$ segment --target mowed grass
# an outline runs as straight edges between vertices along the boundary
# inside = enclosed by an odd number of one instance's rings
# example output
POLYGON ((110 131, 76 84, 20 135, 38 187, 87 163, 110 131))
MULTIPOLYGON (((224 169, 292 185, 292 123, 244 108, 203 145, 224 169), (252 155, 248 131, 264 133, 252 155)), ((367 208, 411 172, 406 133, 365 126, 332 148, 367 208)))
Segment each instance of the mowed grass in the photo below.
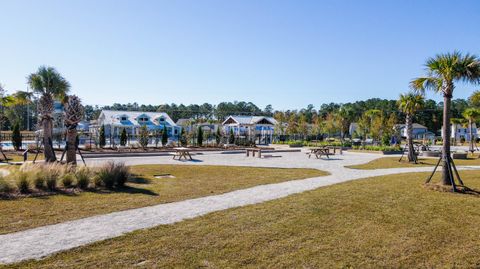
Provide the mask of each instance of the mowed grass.
MULTIPOLYGON (((8 160, 8 162, 23 162, 23 155, 21 151, 16 152, 8 151, 4 151, 4 153, 8 160)), ((37 154, 29 152, 27 156, 27 161, 33 161, 35 157, 35 155, 37 154)), ((40 153, 37 157, 37 161, 44 160, 44 157, 42 153, 40 153)), ((0 154, 0 160, 1 162, 5 162, 4 156, 0 154)))
POLYGON ((326 172, 313 169, 290 169, 214 166, 159 165, 144 165, 140 166, 132 166, 132 172, 135 176, 132 182, 127 183, 127 187, 119 190, 107 191, 84 192, 74 195, 64 195, 60 194, 42 197, 10 200, 0 200, 0 234, 8 233, 45 225, 52 224, 94 215, 176 201, 223 193, 252 186, 327 175, 326 172), (158 174, 170 174, 176 178, 158 179, 153 177, 158 174))
MULTIPOLYGON (((409 167, 430 166, 434 166, 438 163, 438 158, 426 158, 418 157, 418 164, 410 163, 408 162, 406 157, 403 157, 401 161, 399 162, 400 157, 384 157, 382 158, 376 159, 364 164, 348 166, 346 166, 347 168, 358 169, 370 170, 377 169, 396 168, 409 167)), ((458 166, 465 165, 470 166, 468 165, 479 166, 480 164, 480 159, 477 154, 473 156, 469 154, 467 159, 463 160, 459 159, 454 160, 454 163, 458 166)))
MULTIPOLYGON (((480 220, 480 198, 476 196, 433 191, 422 186, 427 173, 412 173, 378 177, 338 184, 260 204, 218 212, 178 223, 135 232, 119 237, 57 254, 40 261, 31 261, 9 266, 13 268, 130 268, 137 266, 151 268, 310 268, 452 268, 475 268, 480 266, 480 233, 478 227, 480 220)), ((472 188, 480 188, 479 171, 462 171, 463 180, 472 188)))

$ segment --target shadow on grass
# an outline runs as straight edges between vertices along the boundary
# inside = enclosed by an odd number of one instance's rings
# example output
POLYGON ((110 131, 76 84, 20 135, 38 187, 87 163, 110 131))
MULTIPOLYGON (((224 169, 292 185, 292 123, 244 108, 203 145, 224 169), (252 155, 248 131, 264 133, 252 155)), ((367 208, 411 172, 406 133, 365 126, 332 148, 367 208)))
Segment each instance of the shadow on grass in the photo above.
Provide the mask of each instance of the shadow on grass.
POLYGON ((180 160, 176 159, 177 161, 184 162, 188 162, 199 163, 204 161, 196 159, 188 160, 190 159, 185 160, 185 159, 180 160))
POLYGON ((151 180, 147 178, 143 177, 142 176, 133 174, 131 178, 128 181, 128 182, 136 184, 150 184, 151 182, 151 180))
POLYGON ((119 193, 136 194, 140 194, 154 196, 158 196, 158 194, 152 191, 147 189, 139 188, 128 186, 123 186, 125 187, 120 187, 109 189, 97 189, 87 190, 90 192, 98 194, 112 194, 119 193))

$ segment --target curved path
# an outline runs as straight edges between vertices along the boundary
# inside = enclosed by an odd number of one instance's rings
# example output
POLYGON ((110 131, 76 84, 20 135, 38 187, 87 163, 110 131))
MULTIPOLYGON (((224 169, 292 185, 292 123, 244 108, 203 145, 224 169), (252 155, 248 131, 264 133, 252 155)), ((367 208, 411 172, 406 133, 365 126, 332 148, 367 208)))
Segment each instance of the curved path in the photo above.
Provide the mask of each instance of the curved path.
MULTIPOLYGON (((430 167, 382 169, 374 170, 357 170, 345 168, 344 166, 364 163, 383 156, 374 154, 346 153, 344 155, 334 156, 329 160, 308 159, 304 153, 283 153, 278 156, 264 159, 252 158, 247 158, 242 154, 226 154, 211 153, 195 156, 196 162, 184 162, 174 161, 169 157, 149 157, 125 158, 121 160, 130 165, 139 164, 187 164, 210 165, 225 165, 290 168, 313 168, 331 172, 329 176, 319 177, 258 186, 217 195, 117 212, 85 218, 4 235, 0 235, 0 263, 13 263, 28 259, 38 259, 54 253, 102 240, 119 236, 140 229, 149 228, 164 224, 170 224, 221 210, 259 203, 314 189, 321 187, 351 180, 375 176, 401 173, 431 171, 430 167)), ((109 159, 89 160, 90 164, 101 164, 109 159)), ((477 167, 463 167, 460 169, 477 169, 477 167)), ((117 161, 123 158, 116 158, 117 161)))

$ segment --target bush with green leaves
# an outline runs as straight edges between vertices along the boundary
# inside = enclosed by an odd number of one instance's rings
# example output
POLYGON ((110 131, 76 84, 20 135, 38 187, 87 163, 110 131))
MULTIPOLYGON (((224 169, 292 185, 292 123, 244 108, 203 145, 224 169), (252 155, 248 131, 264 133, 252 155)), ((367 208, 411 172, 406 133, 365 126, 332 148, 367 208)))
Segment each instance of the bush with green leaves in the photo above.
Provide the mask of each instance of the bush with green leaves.
POLYGON ((123 128, 121 133, 120 140, 120 145, 122 146, 126 146, 127 142, 127 133, 125 128, 123 128))
POLYGON ((401 150, 400 146, 372 146, 369 145, 365 146, 353 146, 352 148, 357 150, 376 151, 392 152, 399 151, 401 150))
POLYGON ((229 144, 234 144, 235 142, 235 137, 233 131, 233 130, 231 127, 228 141, 229 144))
POLYGON ((168 141, 168 133, 166 125, 163 126, 162 137, 162 146, 165 147, 167 145, 168 141))
POLYGON ((188 144, 187 137, 185 132, 185 128, 183 126, 180 133, 180 137, 179 140, 180 144, 182 147, 186 147, 188 144))
POLYGON ((139 136, 138 141, 142 148, 144 149, 148 146, 149 138, 149 133, 146 125, 142 125, 140 128, 139 132, 139 136))
POLYGON ((99 132, 99 145, 101 148, 105 147, 106 143, 105 131, 105 127, 106 126, 102 125, 99 132))
POLYGON ((22 147, 22 136, 20 130, 20 126, 18 122, 14 124, 12 130, 12 144, 15 150, 20 150, 22 147))
POLYGON ((202 146, 203 142, 203 130, 201 126, 199 126, 197 130, 197 144, 200 148, 202 146))

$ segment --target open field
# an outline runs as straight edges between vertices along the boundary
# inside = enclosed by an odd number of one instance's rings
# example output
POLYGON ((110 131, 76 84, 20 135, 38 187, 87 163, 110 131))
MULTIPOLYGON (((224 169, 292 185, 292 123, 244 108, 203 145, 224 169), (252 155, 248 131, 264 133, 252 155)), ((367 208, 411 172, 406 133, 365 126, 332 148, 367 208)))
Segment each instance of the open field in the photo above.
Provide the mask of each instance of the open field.
MULTIPOLYGON (((395 168, 408 167, 431 166, 435 166, 438 161, 438 158, 425 158, 419 157, 418 164, 409 163, 405 155, 399 163, 399 157, 385 157, 373 160, 365 164, 346 166, 347 168, 371 170, 376 169, 395 168)), ((477 154, 473 156, 469 154, 468 159, 464 160, 454 160, 455 164, 458 166, 464 165, 469 166, 469 165, 476 166, 480 165, 480 160, 477 154)))
POLYGON ((106 191, 85 192, 74 195, 55 195, 44 197, 19 199, 15 200, 0 200, 0 234, 8 233, 45 225, 52 224, 94 215, 164 203, 217 194, 258 185, 327 175, 327 173, 314 169, 290 169, 214 166, 157 165, 132 166, 132 171, 135 175, 135 179, 128 183, 126 188, 114 191, 106 191), (157 179, 153 177, 158 174, 172 174, 175 178, 157 179))
MULTIPOLYGON (((421 185, 427 173, 408 174, 384 176, 338 184, 260 204, 213 213, 205 216, 175 224, 139 231, 117 238, 96 243, 61 253, 40 261, 32 261, 10 266, 6 268, 58 268, 62 267, 81 268, 134 267, 132 266, 169 268, 176 267, 187 268, 210 267, 214 268, 231 267, 290 267, 323 268, 356 267, 477 267, 480 263, 480 236, 478 229, 480 204, 478 196, 444 193, 428 190, 421 185)), ((479 189, 478 171, 461 171, 467 185, 479 189)))

